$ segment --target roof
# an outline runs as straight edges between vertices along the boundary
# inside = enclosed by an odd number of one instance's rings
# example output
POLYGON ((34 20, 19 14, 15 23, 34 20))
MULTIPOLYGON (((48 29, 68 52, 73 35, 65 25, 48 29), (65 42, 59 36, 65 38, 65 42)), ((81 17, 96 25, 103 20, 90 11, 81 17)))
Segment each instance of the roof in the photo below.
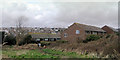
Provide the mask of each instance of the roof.
POLYGON ((43 33, 41 34, 31 34, 32 38, 61 38, 60 35, 61 34, 53 34, 43 33))
POLYGON ((106 27, 108 27, 114 31, 114 32, 118 32, 118 30, 112 27, 108 26, 106 27))
POLYGON ((102 29, 98 27, 87 25, 83 24, 75 23, 76 24, 80 27, 84 28, 86 32, 87 31, 94 31, 103 32, 107 32, 102 29))

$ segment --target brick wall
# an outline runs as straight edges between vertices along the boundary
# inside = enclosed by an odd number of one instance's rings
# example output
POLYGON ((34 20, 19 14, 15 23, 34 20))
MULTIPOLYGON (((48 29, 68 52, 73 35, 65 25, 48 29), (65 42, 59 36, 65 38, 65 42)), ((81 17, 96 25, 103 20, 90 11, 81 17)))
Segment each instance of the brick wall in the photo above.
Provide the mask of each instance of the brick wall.
POLYGON ((115 32, 113 30, 106 26, 102 27, 102 29, 106 31, 107 34, 113 34, 115 32))
POLYGON ((86 36, 85 35, 85 30, 84 29, 79 27, 75 24, 71 25, 70 28, 69 26, 67 30, 66 28, 66 30, 62 32, 61 36, 61 40, 68 40, 70 42, 76 42, 78 40, 85 40, 86 36), (79 30, 80 32, 80 34, 76 34, 76 30, 79 30), (67 37, 64 36, 64 33, 68 34, 67 35, 67 37))

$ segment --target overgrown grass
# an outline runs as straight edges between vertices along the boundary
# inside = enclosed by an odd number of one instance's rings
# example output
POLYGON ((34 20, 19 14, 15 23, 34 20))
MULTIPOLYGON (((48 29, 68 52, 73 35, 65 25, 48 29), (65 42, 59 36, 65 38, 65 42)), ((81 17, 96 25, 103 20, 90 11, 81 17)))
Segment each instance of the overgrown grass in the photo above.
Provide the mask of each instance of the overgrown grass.
POLYGON ((18 50, 12 49, 10 46, 9 49, 2 50, 3 57, 6 56, 9 58, 91 58, 90 56, 88 57, 88 56, 84 54, 80 55, 82 54, 78 54, 75 52, 67 52, 58 50, 48 49, 40 49, 32 50, 26 49, 28 50, 22 49, 18 50))
POLYGON ((64 56, 68 58, 87 58, 88 56, 83 54, 83 55, 78 54, 75 52, 64 52, 57 50, 47 49, 43 49, 44 52, 48 54, 54 55, 55 56, 59 55, 60 57, 64 57, 64 56))
POLYGON ((30 50, 28 53, 17 56, 11 56, 14 58, 56 58, 58 57, 47 54, 43 54, 36 50, 30 50))
POLYGON ((53 56, 48 54, 44 54, 40 52, 37 50, 21 50, 11 51, 13 50, 10 51, 6 50, 5 52, 5 50, 1 53, 6 55, 10 58, 57 58, 57 56, 53 56))

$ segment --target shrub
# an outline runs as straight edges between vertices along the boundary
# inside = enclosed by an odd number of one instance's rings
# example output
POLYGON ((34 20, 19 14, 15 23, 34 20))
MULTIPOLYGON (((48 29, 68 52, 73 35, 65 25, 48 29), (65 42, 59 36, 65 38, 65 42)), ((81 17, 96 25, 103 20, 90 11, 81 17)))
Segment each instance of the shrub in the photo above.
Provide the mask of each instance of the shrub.
POLYGON ((120 36, 120 32, 116 32, 116 35, 120 36))
POLYGON ((50 45, 50 42, 46 41, 41 41, 41 46, 48 45, 50 45))
POLYGON ((106 38, 108 38, 112 35, 107 35, 106 38))
POLYGON ((100 39, 100 36, 96 35, 91 35, 87 37, 86 40, 88 41, 92 41, 100 39))
POLYGON ((31 39, 29 43, 38 43, 36 40, 32 39, 31 39))
POLYGON ((0 39, 2 39, 2 43, 3 43, 5 35, 5 32, 0 32, 0 39))
POLYGON ((22 45, 30 43, 32 40, 31 41, 32 37, 31 35, 27 35, 23 38, 24 39, 20 41, 19 44, 20 45, 22 45))
POLYGON ((101 36, 95 35, 91 35, 87 36, 86 40, 82 41, 85 43, 90 42, 88 41, 93 41, 97 40, 101 38, 101 36))
POLYGON ((69 41, 65 40, 61 40, 57 41, 57 43, 67 43, 69 41))
POLYGON ((30 43, 32 36, 30 35, 26 35, 24 39, 25 43, 28 43, 26 44, 30 43))
POLYGON ((3 42, 7 42, 7 45, 15 45, 16 44, 16 40, 14 36, 10 35, 9 35, 5 37, 5 41, 3 42))
POLYGON ((87 43, 89 41, 85 40, 84 39, 83 43, 87 43))

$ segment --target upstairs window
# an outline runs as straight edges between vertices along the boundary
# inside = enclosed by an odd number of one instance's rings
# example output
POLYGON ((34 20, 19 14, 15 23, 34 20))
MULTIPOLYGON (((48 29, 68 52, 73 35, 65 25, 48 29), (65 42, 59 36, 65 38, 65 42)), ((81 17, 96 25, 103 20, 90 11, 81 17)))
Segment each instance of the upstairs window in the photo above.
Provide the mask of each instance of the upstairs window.
POLYGON ((78 30, 76 30, 76 34, 80 34, 80 31, 78 30))
POLYGON ((64 33, 64 37, 67 37, 68 36, 67 33, 64 33))

